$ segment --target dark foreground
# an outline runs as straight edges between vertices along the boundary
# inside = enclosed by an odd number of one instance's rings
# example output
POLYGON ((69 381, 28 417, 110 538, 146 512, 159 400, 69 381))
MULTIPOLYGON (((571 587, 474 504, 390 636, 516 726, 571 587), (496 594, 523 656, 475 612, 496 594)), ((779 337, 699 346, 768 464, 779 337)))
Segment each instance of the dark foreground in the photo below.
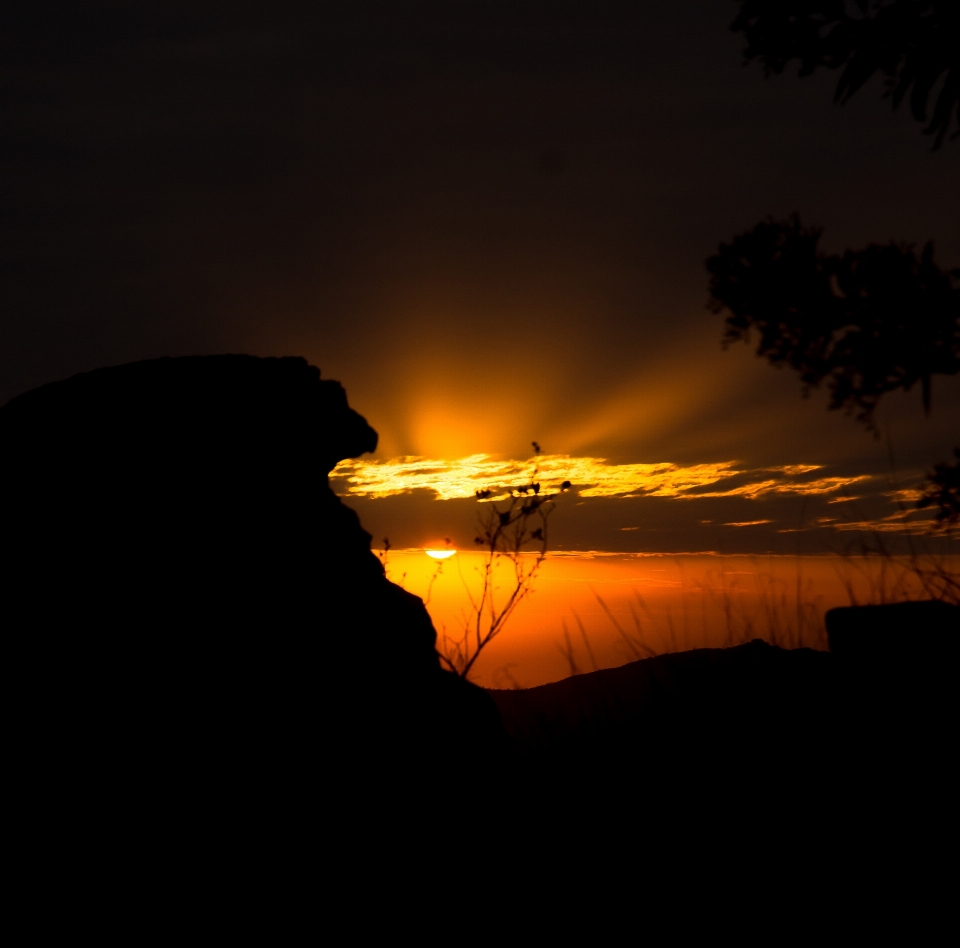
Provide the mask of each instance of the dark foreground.
POLYGON ((783 892, 791 886, 820 906, 824 897, 846 912, 864 891, 895 893, 900 905, 919 894, 940 904, 947 879, 936 867, 956 837, 957 657, 960 609, 937 601, 833 610, 826 616, 832 651, 783 650, 758 641, 730 649, 706 649, 666 655, 525 690, 492 692, 514 749, 517 772, 525 775, 528 798, 521 837, 534 838, 561 863, 571 853, 597 867, 652 859, 666 871, 722 888, 730 882, 783 892))
POLYGON ((18 892, 66 915, 78 908, 116 920, 118 906, 208 904, 216 892, 267 892, 312 905, 320 886, 467 886, 468 915, 491 905, 492 892, 581 889, 600 871, 626 881, 676 860, 744 859, 779 871, 818 860, 821 879, 845 866, 930 866, 927 849, 949 850, 955 802, 957 608, 933 602, 832 612, 828 617, 832 652, 784 651, 762 643, 664 656, 520 692, 486 692, 441 670, 430 618, 420 600, 388 582, 357 518, 330 489, 327 474, 339 460, 373 450, 377 434, 348 405, 344 391, 302 360, 222 356, 160 360, 101 370, 28 392, 0 408, 0 600, 3 609, 5 697, 10 708, 6 757, 18 892))
POLYGON ((541 764, 561 767, 583 755, 627 754, 639 773, 645 769, 644 762, 668 751, 679 738, 683 747, 682 755, 694 767, 716 766, 747 751, 751 759, 774 753, 788 761, 811 753, 831 721, 835 696, 835 664, 831 654, 807 649, 785 651, 758 640, 735 648, 697 650, 666 655, 574 677, 527 690, 491 690, 506 729, 522 755, 541 764))

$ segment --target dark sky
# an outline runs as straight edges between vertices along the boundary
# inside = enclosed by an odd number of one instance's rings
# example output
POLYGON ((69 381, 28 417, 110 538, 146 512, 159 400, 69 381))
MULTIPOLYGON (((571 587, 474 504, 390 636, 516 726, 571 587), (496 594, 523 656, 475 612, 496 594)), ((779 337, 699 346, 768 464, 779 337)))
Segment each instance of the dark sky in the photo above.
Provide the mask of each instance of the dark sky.
MULTIPOLYGON (((721 351, 722 319, 706 311, 705 259, 718 245, 766 216, 793 213, 824 226, 828 251, 889 239, 936 243, 939 264, 960 267, 960 143, 935 151, 905 110, 894 113, 875 79, 844 107, 831 104, 835 73, 764 80, 759 66, 741 67, 743 40, 728 30, 738 5, 730 0, 654 2, 282 2, 34 2, 0 12, 2 70, 0 402, 36 385, 100 366, 165 355, 231 351, 303 355, 346 385, 351 401, 381 433, 381 456, 457 457, 480 452, 520 458, 535 437, 551 452, 602 457, 623 463, 741 461, 750 465, 824 463, 832 473, 883 472, 888 449, 843 415, 825 413, 823 395, 801 402, 797 379, 757 360, 746 346, 721 351)), ((947 456, 956 439, 960 384, 936 379, 933 418, 923 420, 918 394, 890 399, 880 416, 905 473, 947 456)))

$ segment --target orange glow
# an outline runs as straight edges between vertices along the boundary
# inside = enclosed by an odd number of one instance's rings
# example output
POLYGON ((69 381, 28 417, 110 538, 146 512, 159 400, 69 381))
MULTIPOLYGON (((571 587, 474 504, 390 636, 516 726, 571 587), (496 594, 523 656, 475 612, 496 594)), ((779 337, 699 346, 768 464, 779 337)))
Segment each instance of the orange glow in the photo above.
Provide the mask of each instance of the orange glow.
MULTIPOLYGON (((570 656, 579 671, 616 666, 650 655, 706 647, 725 647, 760 637, 780 646, 827 648, 822 615, 833 606, 923 597, 923 588, 908 557, 874 558, 830 556, 754 556, 703 554, 611 554, 586 552, 547 555, 530 596, 524 599, 501 635, 480 655, 473 680, 487 687, 531 687, 571 675, 570 656)), ((421 550, 393 551, 388 554, 387 577, 403 584, 408 591, 425 598, 442 648, 444 635, 458 639, 475 618, 470 596, 476 600, 486 555, 464 549, 440 575, 421 550)), ((496 568, 494 594, 502 598, 511 587, 511 564, 502 561, 496 568)), ((960 568, 960 559, 940 562, 947 569, 960 568)))
POLYGON ((672 429, 681 428, 690 418, 695 417, 700 407, 715 397, 718 390, 734 387, 736 382, 731 376, 729 364, 711 358, 708 362, 697 360, 695 367, 674 362, 646 375, 641 381, 627 382, 605 396, 595 400, 568 420, 560 421, 550 436, 552 443, 558 443, 575 451, 592 448, 621 438, 626 432, 635 443, 647 442, 672 429))

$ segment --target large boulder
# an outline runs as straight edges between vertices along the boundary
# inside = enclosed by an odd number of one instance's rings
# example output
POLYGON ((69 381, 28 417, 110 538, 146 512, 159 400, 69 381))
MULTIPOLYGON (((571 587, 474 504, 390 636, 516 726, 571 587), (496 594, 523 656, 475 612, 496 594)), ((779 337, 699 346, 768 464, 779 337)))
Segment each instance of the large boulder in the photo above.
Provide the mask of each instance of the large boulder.
POLYGON ((300 358, 265 359, 234 355, 153 360, 90 372, 22 394, 0 409, 2 558, 0 562, 8 691, 14 694, 23 775, 33 795, 61 814, 75 807, 98 813, 94 823, 145 825, 205 825, 267 811, 297 825, 316 811, 318 796, 339 787, 343 799, 374 785, 381 796, 431 784, 439 773, 488 772, 505 739, 496 708, 484 692, 440 670, 431 620, 420 600, 388 582, 356 515, 331 492, 327 474, 339 460, 375 449, 377 434, 348 404, 343 389, 300 358))
POLYGON ((929 803, 934 793, 954 784, 944 776, 951 768, 945 748, 955 745, 958 702, 956 675, 960 627, 960 606, 941 601, 929 600, 830 609, 825 615, 830 647, 842 678, 845 703, 844 724, 849 745, 888 774, 883 779, 892 780, 891 772, 915 786, 927 787, 929 803))

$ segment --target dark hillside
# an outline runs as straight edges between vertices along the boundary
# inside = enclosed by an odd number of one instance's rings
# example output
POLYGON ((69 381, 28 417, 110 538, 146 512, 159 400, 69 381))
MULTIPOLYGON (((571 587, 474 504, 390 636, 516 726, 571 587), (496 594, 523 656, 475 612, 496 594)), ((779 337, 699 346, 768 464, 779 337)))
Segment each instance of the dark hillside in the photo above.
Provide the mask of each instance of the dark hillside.
POLYGON ((836 749, 837 695, 836 667, 832 655, 807 649, 786 651, 758 640, 739 647, 675 653, 578 676, 525 691, 492 691, 506 728, 533 772, 554 788, 564 787, 577 796, 624 797, 635 805, 660 807, 680 796, 705 794, 712 808, 728 793, 741 800, 777 795, 800 796, 832 769, 836 749))
POLYGON ((800 817, 855 824, 886 808, 885 821, 906 819, 922 799, 924 819, 941 819, 950 785, 947 749, 955 746, 957 711, 956 663, 960 608, 939 601, 832 610, 827 616, 832 652, 781 649, 757 640, 738 647, 669 654, 525 690, 490 692, 500 709, 503 721, 554 822, 561 824, 583 812, 621 825, 638 813, 655 814, 724 812, 757 828, 757 820, 800 817))
POLYGON ((688 741, 748 730, 754 739, 763 731, 776 728, 781 735, 819 723, 834 691, 834 664, 831 654, 805 649, 787 651, 757 640, 746 645, 727 649, 704 649, 664 655, 573 677, 527 690, 491 690, 509 734, 526 752, 535 755, 561 754, 582 747, 612 740, 636 743, 641 748, 662 739, 664 731, 690 730, 688 741))

